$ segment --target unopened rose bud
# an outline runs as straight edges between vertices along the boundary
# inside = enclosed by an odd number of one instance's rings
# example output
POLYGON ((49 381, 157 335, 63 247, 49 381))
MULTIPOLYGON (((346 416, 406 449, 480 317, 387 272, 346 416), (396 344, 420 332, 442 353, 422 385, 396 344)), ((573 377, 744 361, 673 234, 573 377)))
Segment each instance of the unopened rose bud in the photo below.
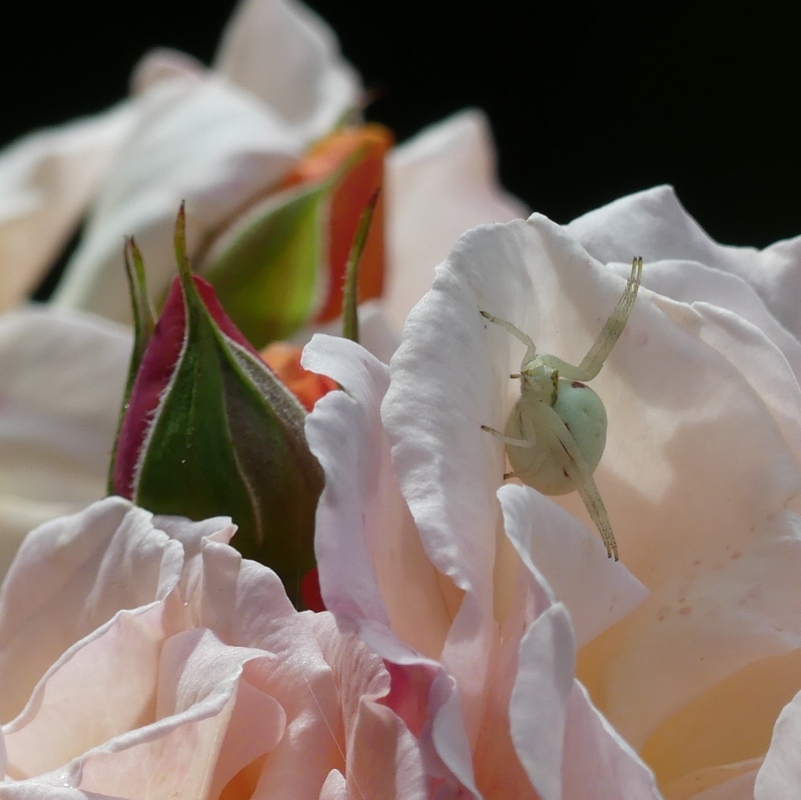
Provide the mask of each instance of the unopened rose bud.
POLYGON ((197 520, 219 515, 231 516, 240 529, 232 542, 243 555, 272 567, 281 577, 291 598, 297 600, 296 587, 301 577, 314 567, 313 541, 316 507, 323 484, 321 468, 307 446, 303 429, 305 410, 263 361, 223 311, 208 283, 191 274, 185 257, 182 208, 176 228, 176 250, 180 269, 140 364, 122 420, 112 471, 112 490, 157 513, 182 515, 197 520))

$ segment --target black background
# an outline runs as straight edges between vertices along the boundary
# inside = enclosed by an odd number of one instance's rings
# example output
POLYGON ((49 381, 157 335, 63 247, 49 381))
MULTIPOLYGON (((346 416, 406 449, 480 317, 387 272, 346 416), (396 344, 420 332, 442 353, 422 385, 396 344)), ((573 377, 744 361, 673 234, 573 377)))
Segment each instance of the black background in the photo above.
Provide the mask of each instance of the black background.
MULTIPOLYGON (((338 32, 344 52, 378 96, 367 115, 392 127, 401 140, 423 127, 469 104, 487 110, 497 139, 503 183, 535 209, 561 222, 626 193, 664 182, 674 183, 684 205, 714 237, 726 243, 762 245, 800 232, 798 43, 792 21, 763 3, 739 12, 730 4, 684 7, 674 2, 633 6, 596 4, 485 2, 480 13, 467 11, 467 4, 444 0, 385 2, 374 0, 311 0, 311 4, 338 32)), ((208 63, 235 1, 139 0, 129 3, 31 3, 3 6, 4 47, 0 56, 4 85, 0 143, 6 143, 36 127, 101 110, 124 96, 131 67, 148 48, 159 45, 177 47, 208 63)))

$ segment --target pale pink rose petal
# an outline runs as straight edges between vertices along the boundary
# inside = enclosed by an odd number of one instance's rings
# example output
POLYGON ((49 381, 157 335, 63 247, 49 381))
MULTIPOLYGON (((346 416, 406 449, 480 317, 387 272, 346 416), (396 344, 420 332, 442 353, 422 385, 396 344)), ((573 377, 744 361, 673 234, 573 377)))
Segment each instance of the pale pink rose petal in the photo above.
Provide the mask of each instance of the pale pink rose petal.
POLYGON ((569 703, 563 754, 562 783, 564 800, 583 800, 594 795, 622 800, 660 800, 661 796, 652 771, 619 735, 604 717, 592 704, 584 688, 578 681, 574 681, 569 703))
POLYGON ((124 794, 131 798, 169 798, 180 792, 195 798, 217 797, 227 782, 250 762, 271 750, 283 735, 285 718, 281 707, 267 692, 261 671, 262 663, 270 658, 255 650, 225 646, 208 631, 196 629, 177 634, 166 641, 162 650, 155 701, 155 721, 109 741, 70 764, 60 773, 63 780, 93 791, 124 794))
POLYGON ((60 128, 41 131, 18 141, 4 151, 0 160, 0 309, 4 310, 20 302, 38 283, 52 264, 76 227, 107 172, 123 138, 134 123, 136 111, 123 103, 100 115, 73 122, 60 128))
MULTIPOLYGON (((530 489, 509 485, 499 489, 507 533, 517 548, 527 573, 529 605, 534 602, 538 615, 519 641, 519 659, 509 706, 509 722, 517 752, 542 800, 580 799, 592 795, 634 799, 659 797, 653 774, 591 704, 582 686, 573 679, 575 648, 571 617, 575 617, 587 636, 600 633, 640 603, 646 591, 620 563, 611 569, 602 544, 588 544, 589 535, 577 522, 568 523, 554 504, 530 489), (563 596, 571 603, 570 616, 555 597, 539 570, 542 563, 557 580, 563 596), (583 584, 583 595, 570 581, 574 568, 583 584), (582 561, 588 562, 587 551, 591 552, 591 567, 581 568, 582 561), (554 543, 554 533, 558 531, 563 551, 554 543)), ((520 637, 505 635, 516 645, 520 637)))
POLYGON ((777 243, 761 251, 754 248, 725 246, 715 242, 681 206, 671 186, 660 186, 616 200, 573 221, 567 227, 586 247, 593 256, 603 262, 625 262, 640 254, 646 262, 668 259, 695 261, 739 276, 754 288, 778 320, 797 337, 801 339, 801 327, 795 299, 801 292, 801 274, 797 268, 801 254, 801 237, 777 243))
POLYGON ((755 800, 796 800, 801 786, 801 720, 801 693, 798 693, 782 711, 776 722, 771 743, 756 779, 754 794, 755 800))
POLYGON ((161 82, 137 100, 138 119, 119 152, 96 203, 83 238, 54 297, 56 303, 95 310, 113 319, 128 321, 131 315, 121 245, 124 236, 134 234, 145 259, 151 291, 156 297, 163 293, 175 271, 172 238, 176 214, 182 200, 187 202, 189 252, 194 255, 204 238, 214 233, 244 207, 276 184, 302 150, 302 142, 289 131, 284 121, 250 94, 211 74, 205 81, 177 78, 161 82))
POLYGON ((573 636, 568 614, 560 603, 545 610, 527 629, 520 643, 519 664, 509 708, 511 735, 521 762, 531 782, 543 800, 560 800, 562 796, 563 743, 565 735, 567 708, 573 686, 574 650, 573 636))
POLYGON ((252 92, 283 117, 306 143, 322 136, 335 126, 346 112, 359 106, 361 88, 358 76, 341 55, 335 35, 324 21, 306 6, 293 0, 244 0, 240 5, 226 27, 215 60, 215 68, 235 83, 252 92))
POLYGON ((310 445, 326 470, 327 484, 318 509, 318 561, 325 602, 346 628, 358 630, 371 649, 385 659, 392 678, 392 689, 384 702, 420 735, 429 773, 439 782, 473 791, 472 762, 458 693, 452 680, 437 662, 423 657, 389 629, 390 622, 402 632, 404 639, 436 657, 451 617, 459 607, 459 593, 430 566, 396 483, 378 410, 387 384, 386 368, 365 350, 345 340, 318 336, 304 353, 304 366, 335 378, 347 391, 330 394, 317 403, 306 424, 310 445), (415 585, 416 591, 409 594, 408 586, 415 585))
MULTIPOLYGON (((615 424, 637 448, 610 443, 607 462, 616 474, 610 488, 603 490, 604 462, 599 470, 599 484, 611 512, 625 561, 653 592, 616 633, 620 654, 594 677, 586 676, 594 696, 604 697, 603 710, 634 746, 642 747, 654 727, 696 696, 751 663, 801 645, 801 627, 789 609, 794 608, 793 594, 801 551, 796 542, 798 519, 786 509, 798 503, 799 476, 797 459, 798 425, 786 396, 757 393, 757 387, 770 382, 796 393, 787 363, 766 338, 733 315, 703 305, 694 309, 662 299, 657 304, 666 314, 643 321, 650 340, 641 357, 618 372, 613 365, 599 379, 609 400, 610 432, 615 424), (636 533, 631 521, 645 522, 636 533)), ((646 293, 639 311, 651 314, 646 293)), ((717 734, 725 739, 735 734, 730 728, 717 734)), ((637 339, 640 324, 633 322, 631 333, 637 339)))
MULTIPOLYGON (((801 376, 801 343, 779 323, 751 285, 745 280, 735 274, 693 261, 668 259, 645 263, 643 270, 643 285, 653 292, 686 304, 706 304, 718 307, 735 314, 756 327, 776 345, 787 358, 795 374, 801 376)), ((627 278, 631 263, 630 259, 613 266, 619 274, 627 278)))
MULTIPOLYGON (((467 593, 450 635, 442 661, 458 681, 471 739, 477 734, 491 643, 492 606, 505 607, 504 595, 508 582, 503 559, 495 559, 507 547, 496 493, 504 470, 503 448, 480 427, 485 423, 502 429, 514 386, 508 374, 519 368, 519 354, 514 356, 508 333, 487 329, 491 327, 478 312, 483 309, 509 318, 531 311, 531 278, 525 267, 538 257, 525 251, 536 246, 538 235, 532 226, 522 221, 505 225, 480 227, 462 237, 445 264, 438 268, 432 289, 409 315, 402 342, 391 364, 392 383, 383 405, 383 416, 393 444, 393 463, 428 554, 435 566, 467 593), (519 309, 518 315, 509 314, 510 305, 519 309)), ((608 274, 609 294, 616 279, 608 274)))
MULTIPOLYGON (((694 697, 751 662, 797 647, 797 628, 785 590, 798 570, 793 517, 784 509, 798 491, 797 467, 777 426, 745 376, 697 334, 704 318, 688 307, 654 297, 643 289, 629 324, 594 385, 606 404, 610 420, 607 452, 595 476, 613 524, 624 563, 653 593, 582 661, 581 674, 603 711, 629 742, 640 748, 654 728, 694 697)), ((494 547, 486 532, 495 530, 492 497, 503 470, 503 446, 479 429, 482 423, 502 428, 516 389, 507 375, 518 368, 523 347, 503 330, 481 320, 479 308, 506 318, 531 335, 539 347, 577 364, 586 353, 623 290, 622 278, 591 259, 571 236, 536 214, 528 222, 476 229, 463 238, 437 276, 433 290, 410 315, 404 341, 392 364, 393 383, 384 405, 388 428, 397 441, 392 458, 425 543, 440 538, 453 567, 428 548, 441 571, 455 575, 455 556, 476 585, 493 577, 489 568, 494 547), (460 486, 461 492, 439 493, 437 486, 460 486), (458 542, 450 540, 450 530, 460 530, 458 542)), ((585 520, 587 514, 578 496, 567 496, 559 502, 585 520)))
POLYGON ((101 318, 66 310, 33 306, 4 314, 0 320, 0 577, 6 571, 24 535, 39 524, 60 515, 77 511, 105 494, 105 476, 126 377, 131 344, 131 333, 101 318))
MULTIPOLYGON (((697 333, 703 339, 736 365, 765 402, 771 414, 780 426, 784 436, 799 462, 799 427, 795 422, 800 392, 798 385, 801 374, 801 344, 778 323, 752 288, 739 277, 694 262, 664 261, 645 265, 644 279, 650 291, 691 306, 706 322, 697 333), (765 381, 762 363, 767 359, 770 363, 771 380, 765 381)), ((678 323, 694 331, 699 325, 698 317, 687 314, 685 304, 676 308, 668 302, 662 302, 662 306, 678 323)), ((629 265, 614 265, 619 274, 628 275, 629 265)))
POLYGON ((498 180, 492 136, 486 116, 478 110, 471 108, 424 130, 392 151, 387 163, 387 190, 389 266, 385 296, 385 309, 391 325, 400 331, 410 310, 429 288, 433 279, 435 266, 443 261, 458 238, 464 231, 482 223, 501 222, 528 215, 525 205, 501 189, 498 180))
POLYGON ((188 574, 182 583, 183 593, 192 615, 187 624, 209 628, 227 644, 255 648, 271 656, 260 668, 270 695, 280 704, 286 717, 285 734, 273 749, 271 757, 260 773, 258 786, 274 800, 316 797, 332 764, 340 761, 342 742, 333 733, 338 725, 340 703, 331 669, 324 658, 317 640, 313 614, 299 615, 289 602, 280 579, 269 569, 252 561, 244 560, 231 547, 210 539, 204 541, 199 557, 191 560, 186 570, 188 574), (312 761, 308 757, 309 751, 317 755, 312 761))
POLYGON ((362 618, 385 623, 411 647, 434 659, 441 651, 454 608, 448 608, 442 593, 449 589, 428 560, 405 502, 401 496, 390 457, 389 442, 380 419, 380 406, 389 382, 388 369, 362 348, 345 339, 318 336, 304 349, 303 364, 307 369, 330 376, 347 390, 330 393, 317 403, 305 426, 310 447, 326 471, 326 485, 318 507, 318 532, 316 544, 323 598, 342 624, 349 620, 356 628, 362 618))
POLYGON ((72 645, 103 626, 120 609, 134 609, 162 598, 178 584, 183 558, 182 547, 153 526, 150 514, 119 498, 108 498, 75 515, 55 520, 38 528, 26 539, 0 592, 0 638, 4 644, 0 652, 0 720, 7 721, 20 711, 40 677, 72 645))
POLYGON ((0 799, 5 800, 127 800, 122 797, 85 791, 66 786, 45 785, 37 781, 26 781, 0 785, 0 799))
POLYGON ((635 256, 641 256, 646 264, 666 260, 679 260, 694 261, 714 268, 737 273, 735 266, 752 267, 756 265, 758 252, 755 248, 724 246, 714 241, 682 206, 672 186, 662 185, 623 197, 579 217, 566 226, 566 230, 578 239, 593 257, 604 263, 615 262, 629 262, 635 256))
MULTIPOLYGON (((787 351, 783 351, 759 328, 750 324, 728 309, 706 304, 695 304, 694 309, 702 320, 694 320, 692 324, 701 339, 726 357, 736 367, 764 404, 765 410, 774 420, 787 446, 793 454, 797 467, 801 470, 801 427, 798 416, 798 410, 801 406, 801 388, 798 381, 801 376, 801 371, 795 373, 789 362, 787 351)), ((801 511, 801 497, 797 497, 792 507, 797 511, 801 511)))
MULTIPOLYGON (((701 318, 691 308, 655 298, 643 290, 627 327, 594 386, 606 404, 609 417, 609 446, 595 477, 610 514, 623 561, 653 592, 619 630, 618 656, 590 679, 593 696, 605 698, 601 708, 630 743, 640 747, 651 728, 700 692, 750 662, 795 647, 797 624, 788 613, 787 585, 797 568, 791 520, 784 508, 798 490, 798 471, 784 440, 759 396, 731 362, 697 336, 701 318), (760 590, 748 594, 756 574, 760 590)), ((557 226, 536 215, 527 222, 474 230, 462 239, 435 282, 434 291, 411 313, 405 339, 393 362, 393 383, 386 403, 388 426, 399 442, 392 455, 423 538, 459 529, 461 543, 492 529, 486 510, 487 494, 499 486, 504 448, 478 427, 483 423, 502 429, 510 402, 508 373, 518 367, 522 346, 496 325, 483 328, 479 307, 505 318, 530 334, 541 350, 577 363, 586 353, 622 291, 622 279, 587 256, 579 244, 557 226), (461 485, 465 494, 437 495, 437 485, 461 485)), ((559 502, 581 517, 587 515, 578 496, 567 496, 559 502)))
POLYGON ((345 746, 342 752, 348 754, 344 778, 352 796, 368 798, 427 798, 427 778, 422 747, 403 721, 385 701, 390 688, 390 677, 381 658, 369 649, 353 634, 340 634, 331 615, 322 613, 314 618, 315 627, 326 661, 332 666, 341 703, 345 746))
POLYGON ((53 665, 33 692, 24 711, 4 728, 8 757, 7 773, 15 780, 21 780, 54 770, 111 739, 152 721, 155 706, 159 657, 165 633, 163 626, 163 607, 155 606, 140 613, 120 612, 109 625, 103 626, 53 665))

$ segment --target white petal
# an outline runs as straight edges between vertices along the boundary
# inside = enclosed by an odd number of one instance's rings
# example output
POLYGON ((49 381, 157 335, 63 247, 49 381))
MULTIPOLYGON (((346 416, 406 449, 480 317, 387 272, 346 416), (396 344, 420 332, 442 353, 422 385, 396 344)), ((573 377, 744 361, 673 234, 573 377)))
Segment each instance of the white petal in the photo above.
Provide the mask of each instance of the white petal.
POLYGON ((409 311, 430 287, 436 265, 443 261, 458 238, 465 231, 482 223, 501 222, 528 215, 525 206, 502 189, 498 182, 491 131, 486 117, 479 110, 468 110, 426 129, 392 151, 387 163, 387 205, 389 265, 385 295, 385 307, 390 323, 400 331, 409 311))
POLYGON ((305 6, 293 0, 247 0, 241 3, 224 32, 214 67, 234 82, 253 93, 282 116, 296 134, 306 144, 328 132, 347 111, 358 106, 361 86, 355 71, 341 56, 335 35, 317 15, 305 6))
POLYGON ((166 48, 158 48, 149 52, 137 63, 130 78, 131 92, 134 96, 144 94, 158 83, 175 79, 203 81, 207 79, 207 69, 203 64, 192 56, 182 52, 166 48))
POLYGON ((801 750, 801 694, 798 694, 781 712, 775 726, 770 747, 765 757, 764 763, 757 776, 754 794, 755 800, 795 800, 801 791, 801 760, 798 755, 801 750))
POLYGON ((334 392, 319 400, 306 422, 308 442, 326 472, 326 485, 318 508, 316 548, 323 596, 329 609, 335 612, 341 623, 350 618, 355 625, 361 617, 386 624, 408 644, 431 658, 438 658, 451 619, 443 603, 440 582, 423 549, 406 503, 401 496, 389 454, 389 443, 378 413, 388 382, 387 368, 362 348, 342 338, 318 336, 303 350, 304 367, 335 379, 347 392, 334 392), (412 582, 416 588, 414 594, 407 591, 412 582))
POLYGON ((35 526, 62 513, 71 513, 104 495, 109 456, 114 439, 131 348, 130 333, 105 320, 68 310, 34 306, 4 315, 0 321, 0 543, 0 574, 4 573, 22 537, 35 526))
POLYGON ((186 199, 188 248, 192 257, 205 238, 217 232, 235 212, 275 185, 300 151, 300 142, 288 131, 284 123, 249 94, 216 77, 203 81, 178 78, 158 83, 138 100, 140 119, 122 147, 91 216, 83 239, 53 299, 60 304, 91 309, 117 320, 129 321, 131 314, 122 256, 122 237, 134 234, 144 257, 151 294, 161 298, 176 270, 172 241, 175 220, 181 201, 186 199))
POLYGON ((801 272, 797 267, 801 253, 801 237, 777 243, 760 252, 756 248, 724 246, 715 242, 682 207, 670 186, 661 186, 622 198, 575 220, 567 227, 586 247, 593 256, 604 262, 618 261, 629 262, 633 256, 641 255, 646 263, 668 259, 697 261, 702 264, 737 275, 754 287, 776 318, 797 337, 801 339, 801 323, 795 299, 801 292, 801 272))
POLYGON ((122 104, 103 114, 71 123, 62 127, 38 132, 13 144, 0 157, 0 311, 20 302, 36 285, 56 259, 61 249, 66 243, 104 179, 117 149, 134 122, 135 112, 129 104, 122 104))

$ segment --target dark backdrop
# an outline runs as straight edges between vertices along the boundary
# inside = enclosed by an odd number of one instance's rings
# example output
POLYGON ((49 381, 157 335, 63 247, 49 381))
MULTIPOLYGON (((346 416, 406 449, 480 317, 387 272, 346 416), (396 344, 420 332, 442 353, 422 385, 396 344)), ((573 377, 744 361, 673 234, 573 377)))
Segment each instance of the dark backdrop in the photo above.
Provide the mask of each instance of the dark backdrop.
MULTIPOLYGON (((798 75, 794 25, 764 4, 736 13, 731 4, 716 4, 703 12, 673 2, 626 7, 620 4, 595 4, 592 11, 564 2, 519 3, 508 0, 489 0, 480 14, 466 12, 467 4, 448 0, 311 0, 311 4, 338 30, 344 51, 378 95, 368 115, 393 127, 401 139, 465 105, 482 106, 490 115, 498 144, 503 183, 535 208, 562 222, 622 194, 663 182, 674 183, 683 202, 713 236, 726 243, 762 245, 801 232, 798 75)), ((148 47, 172 45, 209 62, 220 31, 234 5, 234 0, 138 0, 130 3, 105 3, 102 9, 86 3, 3 4, 4 46, 0 55, 4 85, 0 142, 5 143, 33 128, 102 109, 124 95, 130 68, 148 47)))

